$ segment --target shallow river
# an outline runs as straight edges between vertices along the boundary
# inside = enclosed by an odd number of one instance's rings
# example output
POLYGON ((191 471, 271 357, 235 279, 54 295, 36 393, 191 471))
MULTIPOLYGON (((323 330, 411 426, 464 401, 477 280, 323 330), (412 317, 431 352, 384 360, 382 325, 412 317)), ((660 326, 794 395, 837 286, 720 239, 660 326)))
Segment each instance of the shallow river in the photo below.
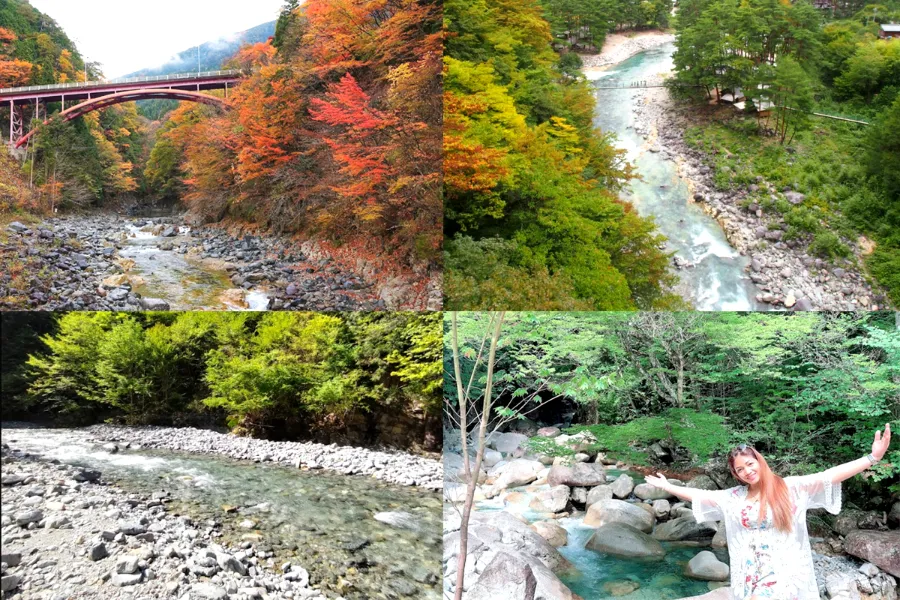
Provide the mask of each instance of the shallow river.
POLYGON ((161 246, 170 242, 176 250, 184 237, 190 235, 190 227, 178 227, 178 237, 164 238, 154 234, 149 226, 138 227, 130 223, 126 230, 126 237, 119 255, 136 263, 128 273, 139 277, 145 282, 135 287, 135 291, 146 297, 163 299, 168 302, 172 310, 205 310, 209 309, 252 310, 266 310, 269 298, 264 292, 235 289, 226 273, 209 269, 173 250, 163 250, 161 246))
MULTIPOLYGON (((730 311, 761 309, 755 299, 757 290, 743 272, 748 260, 731 247, 718 223, 691 200, 686 180, 679 177, 676 164, 658 153, 650 152, 648 142, 634 131, 635 118, 634 109, 638 90, 622 89, 595 89, 597 101, 595 124, 604 131, 615 133, 618 139, 615 145, 627 151, 627 160, 635 165, 642 180, 633 181, 626 195, 641 215, 654 217, 659 231, 668 238, 667 250, 695 266, 677 271, 681 281, 676 291, 700 310, 730 311)), ((604 71, 590 71, 587 76, 597 86, 629 85, 671 71, 673 67, 672 56, 675 44, 669 43, 641 53, 604 71)))
POLYGON ((310 572, 313 584, 351 600, 415 598, 433 600, 440 598, 442 510, 441 495, 416 488, 392 486, 370 478, 338 475, 320 471, 314 473, 272 464, 261 464, 224 458, 145 449, 109 453, 79 430, 49 429, 3 429, 3 441, 18 449, 67 463, 101 470, 104 478, 129 491, 145 493, 168 491, 175 500, 168 505, 169 511, 189 515, 196 519, 214 519, 221 523, 225 541, 237 543, 247 534, 261 535, 260 544, 272 546, 278 559, 298 563, 310 572), (402 513, 390 524, 374 519, 376 513, 402 513), (255 522, 252 527, 240 526, 245 519, 255 522), (236 507, 238 512, 226 512, 225 507, 236 507))

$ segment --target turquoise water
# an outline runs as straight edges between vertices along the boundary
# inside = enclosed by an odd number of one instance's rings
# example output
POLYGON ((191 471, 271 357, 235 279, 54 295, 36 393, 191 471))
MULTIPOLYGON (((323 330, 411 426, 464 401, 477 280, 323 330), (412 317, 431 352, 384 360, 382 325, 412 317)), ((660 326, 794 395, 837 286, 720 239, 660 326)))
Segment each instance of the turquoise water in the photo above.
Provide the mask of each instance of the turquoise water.
POLYGON ((270 546, 279 560, 293 561, 310 571, 312 584, 337 593, 349 600, 393 599, 398 597, 392 588, 400 582, 417 591, 408 598, 436 600, 440 597, 442 534, 442 503, 439 493, 390 485, 371 478, 341 475, 324 471, 309 472, 278 465, 234 460, 229 458, 145 449, 108 453, 78 430, 52 429, 3 429, 3 440, 12 447, 61 462, 101 470, 104 478, 131 492, 149 493, 167 491, 170 495, 169 511, 189 515, 199 523, 211 518, 220 524, 225 541, 239 543, 243 534, 254 533, 261 536, 260 544, 270 546), (384 512, 407 513, 411 518, 401 527, 375 520, 374 515, 384 512), (247 518, 255 523, 251 530, 238 525, 247 518), (237 512, 226 512, 224 505, 237 508, 237 512))
MULTIPOLYGON (((560 575, 560 579, 575 593, 587 600, 598 600, 615 597, 630 600, 665 600, 682 598, 709 592, 708 582, 689 579, 683 575, 684 565, 701 550, 713 550, 709 548, 683 547, 663 542, 667 554, 664 560, 644 562, 614 557, 586 549, 585 544, 596 529, 582 526, 579 519, 563 519, 560 523, 569 533, 568 545, 559 549, 560 553, 574 565, 575 571, 560 575), (638 589, 624 596, 614 596, 605 585, 616 581, 632 581, 639 585, 638 589)), ((727 551, 716 550, 716 554, 720 560, 727 562, 727 551)))
MULTIPOLYGON (((668 239, 667 250, 696 266, 677 271, 681 281, 676 291, 700 310, 733 311, 763 309, 755 299, 757 288, 743 273, 748 260, 731 247, 717 221, 703 212, 691 199, 687 182, 678 175, 676 164, 659 153, 650 152, 647 141, 634 131, 636 97, 640 91, 627 89, 595 89, 597 104, 594 125, 617 136, 616 146, 626 151, 628 161, 634 165, 643 180, 633 181, 625 194, 641 215, 654 217, 658 229, 668 239)), ((672 55, 675 45, 670 43, 639 54, 602 72, 593 72, 588 75, 597 86, 627 85, 635 81, 648 80, 673 70, 672 55)))

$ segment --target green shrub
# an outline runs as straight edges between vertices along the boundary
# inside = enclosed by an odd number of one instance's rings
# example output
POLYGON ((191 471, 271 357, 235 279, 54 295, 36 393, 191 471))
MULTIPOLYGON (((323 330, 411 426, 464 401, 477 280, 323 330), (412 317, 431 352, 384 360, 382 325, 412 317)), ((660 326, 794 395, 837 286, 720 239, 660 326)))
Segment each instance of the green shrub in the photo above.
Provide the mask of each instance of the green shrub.
POLYGON ((840 241, 839 237, 830 231, 824 231, 815 235, 814 239, 809 248, 810 253, 825 258, 831 259, 848 257, 851 253, 848 247, 840 241))

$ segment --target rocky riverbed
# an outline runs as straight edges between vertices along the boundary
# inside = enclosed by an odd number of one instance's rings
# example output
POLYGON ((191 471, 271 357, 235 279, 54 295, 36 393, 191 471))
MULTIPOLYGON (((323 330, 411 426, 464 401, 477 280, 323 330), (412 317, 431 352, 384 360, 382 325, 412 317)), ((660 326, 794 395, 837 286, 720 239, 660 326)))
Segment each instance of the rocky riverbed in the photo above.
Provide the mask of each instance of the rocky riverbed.
MULTIPOLYGON (((642 481, 642 476, 626 464, 588 450, 592 443, 587 432, 573 436, 562 434, 558 427, 543 427, 535 435, 552 439, 576 454, 566 459, 532 454, 527 447, 528 436, 513 432, 491 435, 476 490, 476 506, 469 529, 464 598, 501 600, 528 597, 522 592, 531 586, 545 597, 594 600, 616 597, 637 600, 705 596, 703 592, 727 585, 729 574, 723 525, 697 522, 689 505, 642 481)), ((900 541, 900 532, 886 529, 876 516, 845 509, 830 527, 814 514, 810 516, 815 571, 822 599, 896 600, 900 566, 894 552, 900 541)), ((455 591, 459 552, 460 504, 464 491, 462 457, 454 445, 445 445, 444 594, 455 591)), ((721 489, 731 484, 716 461, 708 471, 681 482, 670 476, 670 481, 701 489, 721 489)), ((900 502, 895 503, 888 520, 896 527, 900 518, 900 502)))
POLYGON ((389 277, 361 258, 352 263, 336 260, 313 241, 299 243, 275 236, 239 235, 218 227, 188 227, 181 218, 122 218, 107 213, 98 215, 54 217, 34 226, 12 221, 4 233, 6 240, 0 244, 0 256, 6 268, 0 278, 0 305, 5 310, 139 310, 252 308, 302 310, 360 310, 439 309, 441 305, 440 279, 436 274, 424 272, 389 277), (175 298, 166 300, 156 280, 170 281, 175 289, 182 285, 175 274, 157 279, 153 271, 166 271, 169 256, 209 277, 194 284, 201 296, 204 285, 216 289, 213 299, 202 298, 198 307, 181 291, 174 292, 175 298), (140 247, 135 249, 135 238, 142 238, 140 247), (262 307, 253 303, 263 298, 262 307))
POLYGON ((160 598, 249 600, 254 598, 324 600, 327 596, 310 585, 310 573, 300 564, 275 563, 271 551, 249 539, 235 546, 222 543, 220 524, 212 520, 197 522, 187 515, 172 513, 167 507, 170 499, 165 491, 147 496, 129 493, 107 483, 102 473, 61 464, 54 464, 30 458, 2 443, 2 588, 4 597, 30 599, 94 598, 117 599, 156 599, 160 598))
POLYGON ((97 441, 125 447, 134 446, 225 456, 235 459, 285 464, 297 468, 317 470, 323 469, 346 475, 364 475, 394 484, 406 486, 415 486, 431 490, 441 490, 443 483, 443 465, 439 461, 394 450, 377 450, 332 444, 274 441, 235 436, 204 429, 147 426, 141 427, 129 427, 100 424, 85 429, 89 436, 97 441))
MULTIPOLYGON (((785 239, 787 225, 777 212, 765 210, 758 199, 784 200, 794 205, 804 204, 806 197, 790 187, 780 189, 758 176, 756 183, 719 190, 714 181, 716 175, 714 159, 684 142, 684 130, 695 123, 694 107, 673 103, 666 88, 652 88, 636 91, 635 130, 647 140, 647 151, 660 153, 678 163, 680 175, 690 183, 694 200, 721 225, 730 244, 739 252, 750 259, 747 274, 760 291, 756 300, 777 308, 799 310, 875 310, 889 307, 885 294, 871 286, 858 268, 868 247, 866 240, 842 240, 854 253, 852 260, 827 261, 808 253, 808 239, 785 239)), ((662 83, 669 74, 661 73, 647 83, 662 83)), ((693 265, 676 262, 676 268, 689 269, 693 265)))

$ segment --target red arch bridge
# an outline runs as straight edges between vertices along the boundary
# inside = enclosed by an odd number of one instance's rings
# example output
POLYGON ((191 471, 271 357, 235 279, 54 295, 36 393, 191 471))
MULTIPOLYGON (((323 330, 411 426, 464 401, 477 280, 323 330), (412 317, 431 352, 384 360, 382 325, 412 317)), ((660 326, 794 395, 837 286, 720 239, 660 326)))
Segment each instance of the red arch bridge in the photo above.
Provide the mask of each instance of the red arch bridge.
POLYGON ((61 103, 61 111, 57 116, 69 121, 92 111, 123 102, 160 98, 190 101, 225 107, 225 100, 202 92, 223 89, 227 98, 228 88, 236 83, 244 74, 239 70, 222 70, 209 72, 123 79, 119 80, 70 83, 0 89, 0 107, 9 106, 9 148, 18 148, 26 143, 35 130, 25 132, 26 111, 30 112, 31 120, 43 118, 43 122, 47 123, 46 106, 50 103, 61 103))

